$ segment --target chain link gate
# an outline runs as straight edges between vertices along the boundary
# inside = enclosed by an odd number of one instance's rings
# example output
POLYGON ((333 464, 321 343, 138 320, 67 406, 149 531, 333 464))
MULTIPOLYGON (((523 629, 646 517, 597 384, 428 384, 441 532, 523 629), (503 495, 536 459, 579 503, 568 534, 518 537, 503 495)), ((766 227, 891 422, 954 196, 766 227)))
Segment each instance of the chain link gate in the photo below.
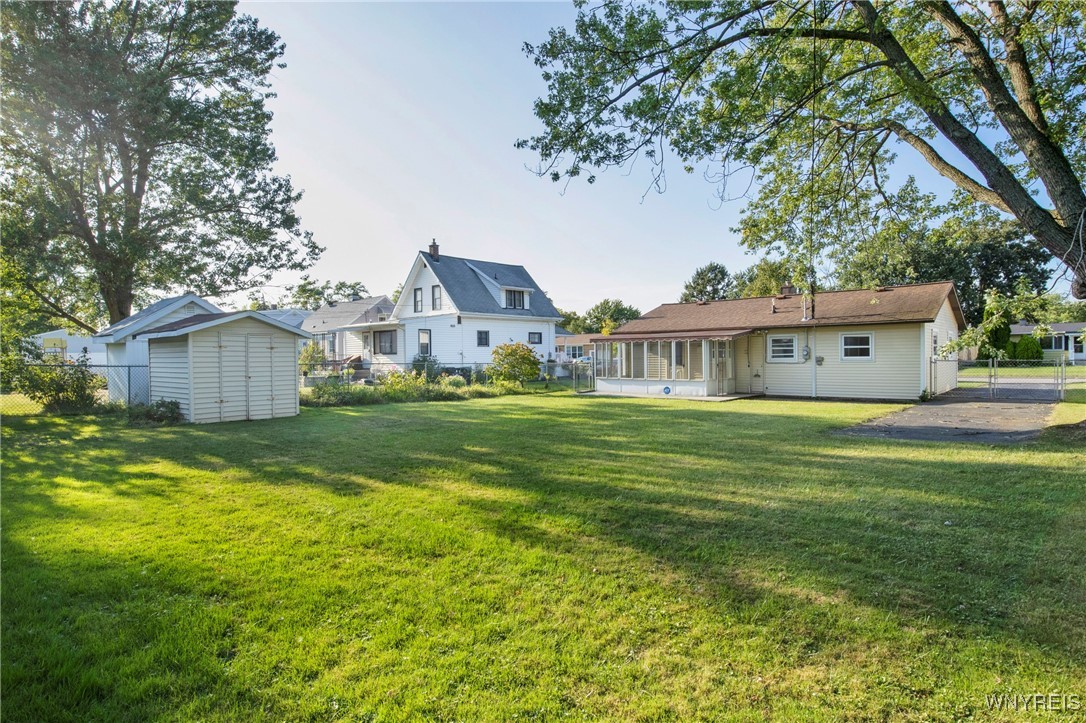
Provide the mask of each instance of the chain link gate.
POLYGON ((576 393, 580 393, 591 392, 595 390, 595 380, 594 367, 593 363, 579 362, 580 361, 571 363, 572 368, 573 388, 576 393))
MULTIPOLYGON (((993 359, 980 361, 960 362, 958 372, 959 387, 946 395, 964 398, 996 400, 1055 402, 1064 400, 1068 383, 1068 367, 1065 359, 1061 357, 1056 359, 1024 360, 993 359)), ((1073 381, 1077 381, 1078 374, 1072 373, 1073 381)), ((1078 367, 1072 367, 1073 372, 1077 372, 1078 367)))

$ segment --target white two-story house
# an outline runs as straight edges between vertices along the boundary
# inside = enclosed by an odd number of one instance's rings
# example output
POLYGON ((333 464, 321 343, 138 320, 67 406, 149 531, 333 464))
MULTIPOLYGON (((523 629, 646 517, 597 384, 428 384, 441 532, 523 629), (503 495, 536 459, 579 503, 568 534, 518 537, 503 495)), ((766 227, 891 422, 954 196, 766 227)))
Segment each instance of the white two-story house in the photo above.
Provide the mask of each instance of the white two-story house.
POLYGON ((419 251, 403 285, 401 294, 390 317, 383 321, 370 321, 346 325, 341 329, 357 339, 355 346, 365 350, 364 355, 377 369, 409 366, 417 357, 432 357, 445 367, 464 367, 491 363, 493 348, 504 343, 523 342, 535 350, 545 362, 555 349, 555 325, 562 317, 535 281, 522 266, 459 258, 440 254, 438 244, 432 243, 427 251, 419 251))

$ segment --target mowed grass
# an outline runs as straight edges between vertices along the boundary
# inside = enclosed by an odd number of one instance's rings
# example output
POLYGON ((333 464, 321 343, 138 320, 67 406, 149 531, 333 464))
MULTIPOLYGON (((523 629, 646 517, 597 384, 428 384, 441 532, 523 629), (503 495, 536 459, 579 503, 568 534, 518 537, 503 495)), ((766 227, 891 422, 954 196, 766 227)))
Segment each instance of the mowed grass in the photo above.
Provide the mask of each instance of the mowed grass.
POLYGON ((1017 718, 985 710, 985 694, 1051 692, 1086 696, 1086 464, 1082 405, 1062 405, 1055 421, 1068 425, 1020 447, 896 442, 836 436, 833 431, 902 406, 751 399, 726 404, 556 395, 304 411, 296 419, 155 429, 125 427, 119 419, 5 418, 3 423, 2 554, 2 699, 6 720, 344 720, 566 718, 791 720, 1017 718))

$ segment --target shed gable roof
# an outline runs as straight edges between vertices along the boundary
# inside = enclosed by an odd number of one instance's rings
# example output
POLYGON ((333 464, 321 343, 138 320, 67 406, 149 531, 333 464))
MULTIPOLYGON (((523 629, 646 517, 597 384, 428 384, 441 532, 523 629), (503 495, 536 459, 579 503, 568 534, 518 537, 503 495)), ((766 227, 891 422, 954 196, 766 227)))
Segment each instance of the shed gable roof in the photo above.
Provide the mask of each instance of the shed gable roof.
POLYGON ((196 331, 247 318, 255 320, 305 338, 310 338, 310 334, 288 323, 252 310, 237 311, 206 314, 198 314, 144 331, 139 335, 146 338, 162 338, 180 336, 196 331))
POLYGON ((203 308, 210 313, 217 313, 221 311, 216 305, 192 293, 188 293, 181 295, 167 298, 157 301, 136 313, 111 325, 95 334, 93 338, 106 342, 119 342, 128 337, 144 331, 159 319, 189 303, 194 303, 203 308))
POLYGON ((609 338, 617 340, 630 335, 809 326, 878 324, 934 321, 944 303, 949 299, 960 329, 966 326, 952 281, 935 283, 846 291, 824 292, 815 294, 814 316, 805 320, 810 311, 810 301, 799 295, 760 297, 699 303, 664 304, 617 329, 609 338))
POLYGON ((561 315, 523 266, 475 260, 449 256, 441 254, 435 259, 425 252, 419 252, 422 260, 433 272, 456 308, 463 313, 480 313, 535 318, 560 318, 561 315), (531 290, 530 309, 517 309, 503 308, 487 285, 531 290))

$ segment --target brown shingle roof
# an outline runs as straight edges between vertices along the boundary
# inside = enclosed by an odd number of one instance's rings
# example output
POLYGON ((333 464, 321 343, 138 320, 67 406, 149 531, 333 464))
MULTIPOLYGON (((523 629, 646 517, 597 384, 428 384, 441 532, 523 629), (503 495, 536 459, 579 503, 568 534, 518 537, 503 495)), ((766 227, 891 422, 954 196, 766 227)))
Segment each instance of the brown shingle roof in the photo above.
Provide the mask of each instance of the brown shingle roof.
POLYGON ((877 324, 933 321, 949 296, 960 329, 966 326, 952 281, 849 291, 822 292, 815 295, 814 318, 804 321, 804 299, 802 295, 751 298, 700 303, 664 304, 619 328, 607 339, 615 341, 650 334, 688 333, 713 331, 734 333, 740 330, 788 327, 877 324))

